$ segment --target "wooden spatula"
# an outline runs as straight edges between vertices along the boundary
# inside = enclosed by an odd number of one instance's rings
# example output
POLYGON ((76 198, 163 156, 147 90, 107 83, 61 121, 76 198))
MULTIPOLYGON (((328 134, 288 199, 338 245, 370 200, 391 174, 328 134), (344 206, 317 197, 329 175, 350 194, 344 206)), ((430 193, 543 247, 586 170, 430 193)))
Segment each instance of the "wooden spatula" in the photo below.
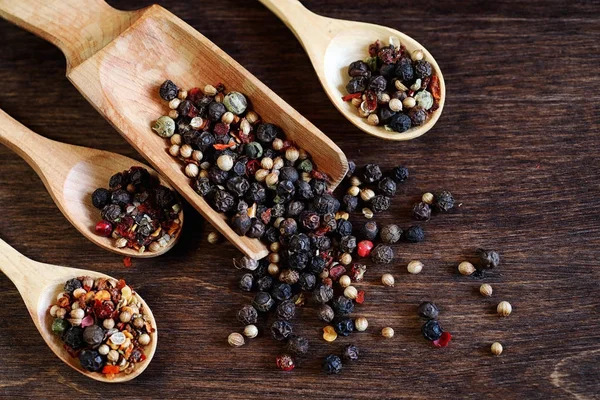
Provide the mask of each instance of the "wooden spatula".
POLYGON ((101 0, 0 0, 0 16, 38 35, 54 44, 62 50, 67 60, 67 77, 84 96, 168 182, 230 241, 245 254, 256 259, 262 258, 268 254, 266 247, 258 240, 238 236, 228 225, 223 216, 216 212, 193 190, 178 161, 167 153, 165 140, 153 134, 150 128, 152 122, 165 113, 166 104, 158 97, 158 87, 166 79, 171 79, 183 88, 202 87, 207 84, 224 83, 227 88, 245 93, 252 102, 253 108, 264 120, 280 125, 288 137, 311 154, 319 170, 329 176, 332 187, 337 187, 347 171, 347 161, 342 151, 317 128, 245 69, 206 38, 180 19, 156 4, 138 11, 126 12, 114 9, 101 0))

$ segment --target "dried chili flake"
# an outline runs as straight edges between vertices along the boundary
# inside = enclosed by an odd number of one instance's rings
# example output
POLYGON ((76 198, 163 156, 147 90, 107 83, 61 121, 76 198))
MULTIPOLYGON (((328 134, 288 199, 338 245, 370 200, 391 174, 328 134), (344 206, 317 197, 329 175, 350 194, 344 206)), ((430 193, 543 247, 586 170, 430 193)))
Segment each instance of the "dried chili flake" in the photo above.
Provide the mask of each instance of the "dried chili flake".
POLYGON ((132 261, 131 257, 124 257, 123 262, 124 266, 127 267, 131 267, 132 265, 132 261))
POLYGON ((362 93, 358 92, 360 93, 349 94, 342 97, 342 99, 345 103, 346 102, 350 101, 355 98, 360 98, 362 95, 362 93))
POLYGON ((269 208, 268 209, 261 213, 260 216, 261 220, 264 224, 268 224, 271 219, 272 210, 273 209, 269 208))
POLYGON ((365 294, 364 290, 359 290, 361 291, 358 291, 356 299, 355 298, 356 303, 361 304, 363 304, 365 300, 365 294))
POLYGON ((118 374, 120 369, 121 368, 117 365, 105 365, 102 370, 102 373, 105 374, 118 374))
POLYGON ((219 151, 227 149, 232 147, 235 146, 235 143, 231 142, 227 144, 214 144, 213 147, 217 150, 219 151))
POLYGON ((443 332, 439 339, 435 340, 432 342, 435 347, 442 348, 448 346, 452 338, 452 335, 448 332, 443 332))
POLYGON ((369 55, 372 57, 374 57, 378 55, 381 45, 380 40, 377 40, 377 41, 369 45, 369 55))

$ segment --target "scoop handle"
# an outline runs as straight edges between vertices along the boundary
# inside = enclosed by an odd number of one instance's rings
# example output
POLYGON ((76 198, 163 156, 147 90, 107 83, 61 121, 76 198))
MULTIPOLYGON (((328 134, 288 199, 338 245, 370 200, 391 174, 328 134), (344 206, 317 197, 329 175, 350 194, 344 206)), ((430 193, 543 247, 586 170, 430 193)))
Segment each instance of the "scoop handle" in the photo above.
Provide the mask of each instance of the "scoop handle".
POLYGON ((67 72, 100 50, 118 36, 134 22, 139 15, 139 11, 127 12, 114 9, 102 0, 0 0, 0 16, 5 19, 39 36, 57 46, 65 55, 67 62, 67 72))

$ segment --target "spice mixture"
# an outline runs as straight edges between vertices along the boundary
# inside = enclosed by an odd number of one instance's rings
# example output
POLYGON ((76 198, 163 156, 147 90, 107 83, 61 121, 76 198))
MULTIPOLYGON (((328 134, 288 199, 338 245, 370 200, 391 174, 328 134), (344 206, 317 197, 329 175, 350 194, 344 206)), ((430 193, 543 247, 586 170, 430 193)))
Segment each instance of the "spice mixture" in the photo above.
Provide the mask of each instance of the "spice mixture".
POLYGON ((101 211, 102 220, 97 223, 95 229, 97 234, 114 238, 116 247, 121 248, 129 247, 142 253, 146 250, 154 252, 166 246, 179 233, 181 226, 179 215, 181 208, 178 198, 174 191, 160 184, 157 178, 151 175, 144 167, 133 167, 130 169, 116 174, 111 177, 109 183, 109 189, 99 188, 92 193, 92 204, 101 211))
POLYGON ((423 125, 434 111, 438 109, 441 95, 440 83, 430 62, 424 59, 425 55, 422 50, 416 50, 410 54, 397 38, 391 37, 387 46, 383 46, 379 40, 369 46, 368 50, 369 56, 364 60, 358 60, 351 63, 348 68, 348 74, 351 78, 345 88, 349 94, 343 97, 343 101, 350 101, 357 107, 359 115, 367 119, 367 124, 384 126, 387 131, 404 132, 413 127, 423 125))
POLYGON ((131 374, 135 369, 136 364, 145 360, 144 348, 152 341, 153 323, 146 315, 143 304, 138 296, 124 280, 106 279, 95 279, 85 276, 72 279, 65 283, 63 292, 58 294, 56 304, 51 306, 49 313, 54 318, 51 328, 53 333, 61 338, 67 351, 74 357, 78 357, 83 368, 88 371, 105 374, 109 379, 119 373, 131 374))

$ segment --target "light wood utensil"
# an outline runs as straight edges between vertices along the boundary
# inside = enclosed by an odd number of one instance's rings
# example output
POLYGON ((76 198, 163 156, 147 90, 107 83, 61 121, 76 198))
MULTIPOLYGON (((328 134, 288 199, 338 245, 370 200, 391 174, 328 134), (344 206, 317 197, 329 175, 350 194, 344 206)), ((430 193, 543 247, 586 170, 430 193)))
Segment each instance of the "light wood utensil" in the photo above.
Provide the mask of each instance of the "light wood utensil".
POLYGON ((158 337, 155 320, 150 309, 144 300, 140 298, 145 310, 145 314, 155 330, 151 335, 151 343, 143 349, 147 359, 139 363, 131 374, 118 374, 110 380, 100 373, 86 371, 81 366, 78 358, 72 357, 64 348, 61 339, 52 332, 51 327, 53 319, 49 313, 49 308, 55 303, 57 294, 62 292, 64 284, 69 279, 82 276, 89 276, 93 278, 111 278, 110 276, 92 271, 57 266, 34 261, 24 256, 0 239, 0 270, 12 281, 19 291, 34 323, 44 340, 53 352, 64 362, 74 369, 86 376, 99 381, 115 383, 128 381, 138 376, 145 370, 152 359, 156 350, 158 337))
POLYGON ((423 46, 406 34, 390 28, 378 25, 323 17, 308 10, 297 0, 258 0, 286 24, 301 43, 308 55, 327 95, 339 111, 351 122, 366 133, 388 140, 408 140, 421 136, 433 127, 441 115, 445 100, 445 82, 439 66, 431 54, 423 46), (365 119, 359 116, 356 108, 349 102, 342 101, 342 97, 348 94, 344 88, 350 79, 347 72, 350 63, 357 60, 364 60, 368 55, 368 46, 379 39, 386 45, 390 37, 397 37, 410 53, 415 50, 422 49, 426 60, 430 62, 440 82, 441 96, 439 107, 422 126, 413 128, 403 133, 389 132, 381 126, 370 126, 365 119))
POLYGON ((62 50, 67 60, 67 77, 85 97, 155 168, 188 201, 231 242, 247 255, 259 260, 268 254, 267 248, 259 240, 238 236, 229 226, 223 216, 215 211, 194 191, 179 162, 167 153, 167 143, 150 130, 151 123, 167 111, 167 106, 158 94, 160 83, 169 78, 182 88, 202 87, 207 84, 224 83, 229 90, 236 90, 248 95, 254 110, 265 120, 279 125, 288 137, 311 154, 320 171, 327 174, 333 187, 340 183, 347 170, 347 161, 341 150, 312 124, 219 48, 187 24, 157 4, 138 11, 126 12, 113 9, 101 0, 0 0, 0 16, 50 41, 62 50))
MULTIPOLYGON (((157 176, 155 171, 133 159, 115 153, 61 143, 40 136, 15 120, 0 108, 0 142, 10 148, 25 160, 38 174, 57 206, 71 224, 84 236, 97 245, 112 252, 126 256, 141 258, 155 257, 165 253, 175 245, 181 232, 181 228, 167 245, 155 252, 147 251, 141 253, 131 248, 118 248, 114 246, 115 239, 101 236, 95 233, 95 225, 100 219, 100 210, 94 207, 91 201, 91 195, 95 189, 108 186, 109 178, 116 173, 129 169, 133 166, 143 166, 152 174, 157 176)), ((184 218, 183 211, 179 211, 179 218, 182 226, 184 218)), ((159 176, 161 184, 170 187, 168 183, 159 176)))

